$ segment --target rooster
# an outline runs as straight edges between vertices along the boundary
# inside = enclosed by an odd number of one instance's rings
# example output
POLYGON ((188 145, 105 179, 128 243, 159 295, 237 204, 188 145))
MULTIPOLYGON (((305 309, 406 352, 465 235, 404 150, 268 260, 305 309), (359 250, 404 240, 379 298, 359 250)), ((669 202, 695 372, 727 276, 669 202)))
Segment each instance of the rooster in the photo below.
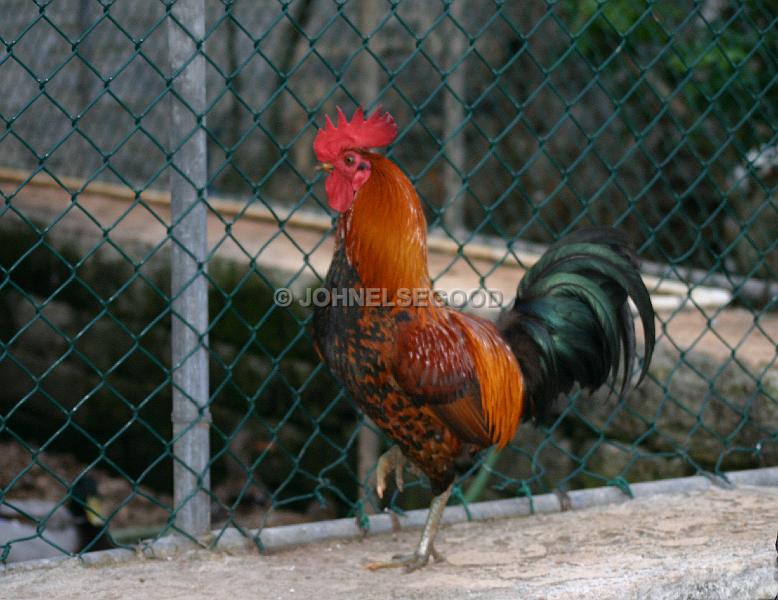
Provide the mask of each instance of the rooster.
POLYGON ((636 304, 644 332, 644 361, 640 380, 646 373, 655 341, 654 314, 650 298, 636 266, 636 258, 625 237, 611 227, 578 230, 552 246, 521 280, 514 305, 495 323, 433 301, 427 263, 427 224, 418 195, 402 170, 386 157, 370 150, 390 145, 398 133, 393 116, 378 109, 367 119, 360 107, 349 121, 339 108, 336 127, 328 117, 314 140, 314 153, 327 175, 325 187, 329 206, 339 213, 334 255, 324 284, 336 301, 317 307, 314 316, 314 343, 318 353, 361 408, 396 445, 378 459, 376 493, 382 498, 388 475, 393 472, 400 490, 405 463, 428 477, 434 495, 419 544, 413 553, 371 565, 367 568, 402 567, 412 571, 440 557, 433 544, 455 477, 455 461, 491 446, 504 447, 511 441, 522 417, 537 421, 548 415, 555 399, 577 385, 591 390, 620 377, 622 394, 629 382, 636 357, 635 328, 627 298, 636 304), (380 302, 363 302, 364 298, 380 298, 380 302))

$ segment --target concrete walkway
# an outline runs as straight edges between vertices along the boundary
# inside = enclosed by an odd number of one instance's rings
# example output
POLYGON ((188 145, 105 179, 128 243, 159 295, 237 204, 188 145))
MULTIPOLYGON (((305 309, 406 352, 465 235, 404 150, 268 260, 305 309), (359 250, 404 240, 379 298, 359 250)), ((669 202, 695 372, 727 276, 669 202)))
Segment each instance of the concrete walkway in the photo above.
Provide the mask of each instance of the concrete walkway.
POLYGON ((417 530, 371 536, 363 540, 319 543, 269 555, 190 552, 173 558, 133 560, 119 564, 86 567, 73 560, 48 569, 11 570, 0 574, 0 598, 9 600, 67 598, 157 598, 166 600, 198 598, 261 599, 425 599, 626 599, 630 598, 714 600, 718 598, 772 600, 778 593, 775 541, 778 524, 778 488, 742 486, 731 490, 715 488, 681 494, 665 494, 609 505, 559 513, 451 525, 442 530, 438 546, 448 559, 411 574, 393 571, 369 572, 362 567, 368 563, 410 549, 417 539, 417 530))

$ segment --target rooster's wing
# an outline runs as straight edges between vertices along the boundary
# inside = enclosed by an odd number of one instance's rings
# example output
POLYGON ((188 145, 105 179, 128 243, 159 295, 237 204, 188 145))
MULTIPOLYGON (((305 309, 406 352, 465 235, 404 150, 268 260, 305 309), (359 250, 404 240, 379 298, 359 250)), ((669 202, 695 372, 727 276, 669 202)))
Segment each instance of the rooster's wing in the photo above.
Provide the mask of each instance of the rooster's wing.
POLYGON ((459 324, 444 315, 427 316, 399 323, 393 374, 397 383, 413 400, 418 406, 424 406, 434 414, 464 442, 485 446, 490 444, 490 438, 483 415, 477 371, 459 324))

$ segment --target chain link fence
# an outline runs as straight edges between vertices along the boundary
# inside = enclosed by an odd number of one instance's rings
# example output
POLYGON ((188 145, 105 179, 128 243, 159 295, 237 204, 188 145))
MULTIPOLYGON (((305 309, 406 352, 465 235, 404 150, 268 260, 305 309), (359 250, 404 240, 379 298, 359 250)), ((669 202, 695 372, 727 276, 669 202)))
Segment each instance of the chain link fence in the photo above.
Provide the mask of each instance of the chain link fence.
MULTIPOLYGON (((309 333, 310 308, 299 301, 327 272, 332 225, 310 147, 317 128, 336 106, 385 106, 402 129, 389 154, 411 177, 424 202, 430 224, 430 266, 437 287, 502 289, 510 296, 526 267, 548 243, 583 224, 612 224, 626 231, 639 249, 658 311, 659 347, 647 382, 626 397, 571 398, 548 429, 520 428, 512 446, 465 469, 454 501, 465 502, 611 484, 628 492, 634 482, 778 464, 778 312, 778 209, 774 197, 778 173, 778 5, 767 0, 489 2, 202 0, 118 2, 4 0, 0 32, 0 447, 0 562, 123 546, 176 532, 192 537, 236 527, 261 545, 257 530, 273 525, 352 515, 368 526, 368 514, 386 508, 369 492, 372 469, 383 444, 313 353, 309 333), (273 292, 290 288, 294 302, 282 307, 273 292)), ((422 480, 387 501, 394 511, 423 506, 429 495, 422 480)))

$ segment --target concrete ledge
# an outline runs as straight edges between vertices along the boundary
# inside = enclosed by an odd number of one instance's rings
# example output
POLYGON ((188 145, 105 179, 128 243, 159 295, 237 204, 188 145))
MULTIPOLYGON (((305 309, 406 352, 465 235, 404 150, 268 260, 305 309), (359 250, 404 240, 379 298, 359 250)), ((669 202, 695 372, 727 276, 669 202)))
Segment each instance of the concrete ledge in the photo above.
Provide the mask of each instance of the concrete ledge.
MULTIPOLYGON (((234 528, 216 532, 199 546, 191 540, 178 536, 169 536, 140 546, 134 550, 120 549, 89 553, 79 559, 67 557, 7 565, 0 568, 7 575, 36 572, 57 567, 68 568, 80 565, 105 567, 127 563, 142 557, 153 559, 179 557, 188 552, 207 546, 223 552, 244 554, 255 548, 257 536, 265 551, 272 552, 322 542, 362 539, 366 536, 353 519, 338 519, 330 521, 270 528, 251 532, 253 537, 246 537, 234 528)), ((778 467, 728 473, 725 480, 698 476, 634 484, 630 487, 635 500, 630 500, 619 488, 596 488, 571 492, 568 498, 571 511, 557 516, 574 522, 580 519, 577 513, 585 510, 614 511, 622 504, 626 513, 656 497, 678 497, 679 508, 689 503, 688 494, 711 492, 723 494, 720 498, 738 498, 738 490, 752 490, 759 486, 775 486, 772 505, 774 529, 765 533, 765 545, 770 533, 774 542, 778 518, 778 467)), ((560 499, 555 493, 528 498, 519 498, 477 503, 469 507, 470 519, 475 522, 534 515, 548 515, 562 511, 560 499)), ((735 570, 725 581, 738 581, 740 586, 756 582, 764 589, 773 576, 772 567, 747 573, 735 565, 727 566, 735 570)), ((369 537, 392 532, 394 527, 390 515, 371 516, 369 537)), ((404 532, 420 528, 426 517, 426 510, 415 510, 398 518, 404 532)), ((451 506, 444 512, 444 522, 450 525, 468 522, 468 515, 461 506, 451 506)), ((623 522, 626 529, 635 526, 626 514, 623 522)), ((724 581, 717 581, 717 589, 723 590, 724 581)), ((746 521, 750 515, 742 515, 746 521)), ((712 538, 711 543, 720 543, 712 538)), ((773 595, 778 592, 778 584, 773 595)))
MULTIPOLYGON (((635 500, 598 504, 612 493, 598 490, 570 494, 572 502, 582 508, 558 513, 551 500, 539 503, 547 510, 528 517, 508 517, 452 524, 442 529, 438 545, 447 560, 408 575, 392 571, 369 572, 362 566, 412 548, 419 534, 413 530, 346 540, 331 539, 261 556, 240 550, 235 554, 188 549, 167 538, 159 549, 176 553, 171 555, 155 554, 156 560, 126 560, 123 553, 118 564, 116 551, 85 556, 86 568, 75 559, 48 563, 44 569, 28 564, 9 569, 0 578, 0 598, 46 599, 57 597, 229 598, 236 600, 263 598, 311 598, 376 600, 385 598, 437 600, 572 598, 576 599, 745 599, 772 600, 778 592, 775 539, 778 522, 778 488, 741 485, 722 488, 702 478, 688 478, 685 491, 652 494, 662 486, 636 488, 635 500)), ((275 528, 269 540, 279 548, 297 543, 302 527, 275 528)), ((483 515, 506 510, 506 502, 479 504, 483 515)), ((339 521, 322 524, 325 533, 350 533, 339 521)), ((246 545, 243 541, 226 539, 218 548, 235 550, 246 545)), ((767 482, 773 477, 769 471, 760 471, 755 478, 767 482)), ((665 488, 677 488, 672 482, 662 482, 665 488)))

